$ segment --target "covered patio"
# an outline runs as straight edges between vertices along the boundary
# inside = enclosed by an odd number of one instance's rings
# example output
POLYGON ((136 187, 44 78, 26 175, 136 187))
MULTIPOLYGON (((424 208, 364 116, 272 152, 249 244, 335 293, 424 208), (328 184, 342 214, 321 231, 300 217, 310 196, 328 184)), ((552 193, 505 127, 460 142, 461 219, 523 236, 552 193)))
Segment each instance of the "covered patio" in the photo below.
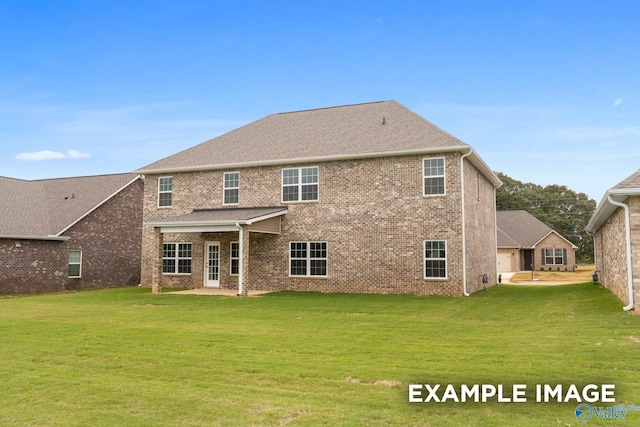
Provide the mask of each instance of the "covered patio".
MULTIPOLYGON (((147 222, 143 225, 154 228, 154 251, 155 255, 152 282, 152 289, 154 293, 161 293, 163 284, 165 256, 166 252, 165 235, 199 235, 198 243, 202 243, 202 248, 196 247, 194 252, 202 255, 203 280, 198 285, 193 283, 193 288, 220 289, 220 277, 221 249, 219 240, 213 240, 214 233, 238 233, 237 244, 237 254, 232 248, 229 258, 233 257, 232 268, 236 269, 237 284, 236 295, 248 295, 250 273, 249 268, 250 246, 250 233, 281 234, 281 217, 287 213, 287 207, 282 206, 268 207, 205 209, 196 209, 189 213, 147 222)), ((189 256, 189 269, 199 273, 197 262, 193 266, 189 256)), ((201 277, 195 273, 194 277, 201 277)))

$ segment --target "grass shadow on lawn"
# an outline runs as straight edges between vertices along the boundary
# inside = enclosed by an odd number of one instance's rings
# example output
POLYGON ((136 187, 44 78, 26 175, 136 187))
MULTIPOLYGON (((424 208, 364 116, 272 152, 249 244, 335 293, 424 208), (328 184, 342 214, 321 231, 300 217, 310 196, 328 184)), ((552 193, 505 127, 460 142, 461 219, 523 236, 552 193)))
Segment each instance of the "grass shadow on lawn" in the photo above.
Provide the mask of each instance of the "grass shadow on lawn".
MULTIPOLYGON (((467 298, 279 292, 253 298, 151 294, 147 288, 127 288, 28 298, 0 300, 0 327, 4 333, 0 354, 0 375, 4 380, 0 396, 6 404, 0 408, 0 424, 39 425, 195 425, 583 425, 575 417, 576 403, 412 403, 407 402, 410 383, 451 384, 527 384, 529 391, 537 384, 616 384, 616 402, 640 405, 640 318, 621 311, 622 304, 607 290, 593 283, 552 287, 496 286, 467 298)), ((628 420, 640 420, 640 413, 628 413, 628 420)))

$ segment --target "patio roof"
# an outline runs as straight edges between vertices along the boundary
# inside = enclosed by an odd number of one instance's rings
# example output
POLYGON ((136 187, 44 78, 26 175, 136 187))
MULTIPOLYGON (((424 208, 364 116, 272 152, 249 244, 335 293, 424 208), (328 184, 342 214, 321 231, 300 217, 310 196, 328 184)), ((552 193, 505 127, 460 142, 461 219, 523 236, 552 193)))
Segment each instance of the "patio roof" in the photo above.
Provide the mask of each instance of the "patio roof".
POLYGON ((288 208, 285 206, 270 207, 231 208, 211 209, 198 209, 194 210, 190 213, 166 218, 156 221, 146 222, 145 226, 160 228, 162 233, 179 232, 215 232, 238 231, 238 225, 246 225, 253 226, 248 229, 252 231, 280 234, 279 221, 276 229, 269 231, 269 228, 262 228, 257 224, 286 214, 288 208))

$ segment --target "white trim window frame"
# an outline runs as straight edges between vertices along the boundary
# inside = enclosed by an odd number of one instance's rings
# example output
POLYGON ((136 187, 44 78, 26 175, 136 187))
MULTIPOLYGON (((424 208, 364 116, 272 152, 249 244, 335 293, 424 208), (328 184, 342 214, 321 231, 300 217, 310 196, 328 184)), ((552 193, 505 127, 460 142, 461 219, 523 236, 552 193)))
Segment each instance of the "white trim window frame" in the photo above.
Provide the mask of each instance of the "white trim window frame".
POLYGON ((178 243, 163 243, 162 274, 183 275, 188 275, 192 273, 192 243, 188 242, 182 242, 178 243))
POLYGON ((289 249, 289 275, 293 277, 328 277, 327 241, 297 241, 295 242, 290 242, 289 249))
POLYGON ((311 167, 291 168, 286 168, 282 169, 281 177, 282 181, 282 202, 315 202, 319 200, 319 166, 309 166, 311 167))
POLYGON ((82 278, 82 250, 77 249, 69 250, 68 277, 69 278, 82 278))
POLYGON ((424 253, 424 279, 448 279, 447 252, 447 244, 446 240, 425 240, 423 245, 424 253))
POLYGON ((564 252, 562 248, 558 249, 551 249, 545 248, 545 265, 554 265, 556 266, 561 265, 565 265, 564 256, 564 252))
POLYGON ((158 177, 158 208, 168 208, 172 207, 173 176, 164 176, 162 177, 158 177))
POLYGON ((446 178, 445 157, 430 157, 428 158, 424 158, 422 162, 423 174, 423 196, 441 196, 446 194, 446 178))
POLYGON ((230 276, 239 276, 239 264, 240 259, 239 254, 239 241, 231 241, 230 244, 230 276))
POLYGON ((223 205, 235 205, 239 204, 239 186, 240 172, 225 172, 223 175, 223 205))

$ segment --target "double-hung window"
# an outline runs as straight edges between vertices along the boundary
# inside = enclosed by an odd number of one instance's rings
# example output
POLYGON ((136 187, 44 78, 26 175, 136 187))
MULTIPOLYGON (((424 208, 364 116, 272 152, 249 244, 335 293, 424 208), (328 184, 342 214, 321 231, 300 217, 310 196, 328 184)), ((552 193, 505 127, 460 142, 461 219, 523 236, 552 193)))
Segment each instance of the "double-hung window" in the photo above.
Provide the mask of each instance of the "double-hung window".
POLYGON ((282 170, 282 198, 283 202, 300 201, 318 201, 318 181, 319 171, 318 167, 305 167, 303 168, 291 168, 282 170))
POLYGON ((166 274, 191 274, 192 254, 192 243, 163 243, 163 257, 162 272, 166 274))
POLYGON ((424 243, 424 252, 425 278, 439 278, 437 279, 447 278, 446 240, 426 240, 424 243))
POLYGON ((224 174, 224 197, 223 204, 227 205, 239 203, 239 172, 229 172, 224 174))
POLYGON ((172 177, 160 177, 158 180, 158 207, 172 207, 172 177))
POLYGON ((239 275, 239 242, 231 242, 230 253, 230 275, 239 275))
POLYGON ((441 195, 445 194, 445 158, 425 158, 423 161, 423 193, 425 196, 436 195, 441 195))
POLYGON ((563 265, 567 262, 565 260, 566 256, 566 250, 562 249, 543 249, 543 265, 563 265))
POLYGON ((327 276, 327 242, 290 242, 290 276, 327 276))
POLYGON ((80 278, 82 269, 82 250, 69 250, 68 278, 80 278))

